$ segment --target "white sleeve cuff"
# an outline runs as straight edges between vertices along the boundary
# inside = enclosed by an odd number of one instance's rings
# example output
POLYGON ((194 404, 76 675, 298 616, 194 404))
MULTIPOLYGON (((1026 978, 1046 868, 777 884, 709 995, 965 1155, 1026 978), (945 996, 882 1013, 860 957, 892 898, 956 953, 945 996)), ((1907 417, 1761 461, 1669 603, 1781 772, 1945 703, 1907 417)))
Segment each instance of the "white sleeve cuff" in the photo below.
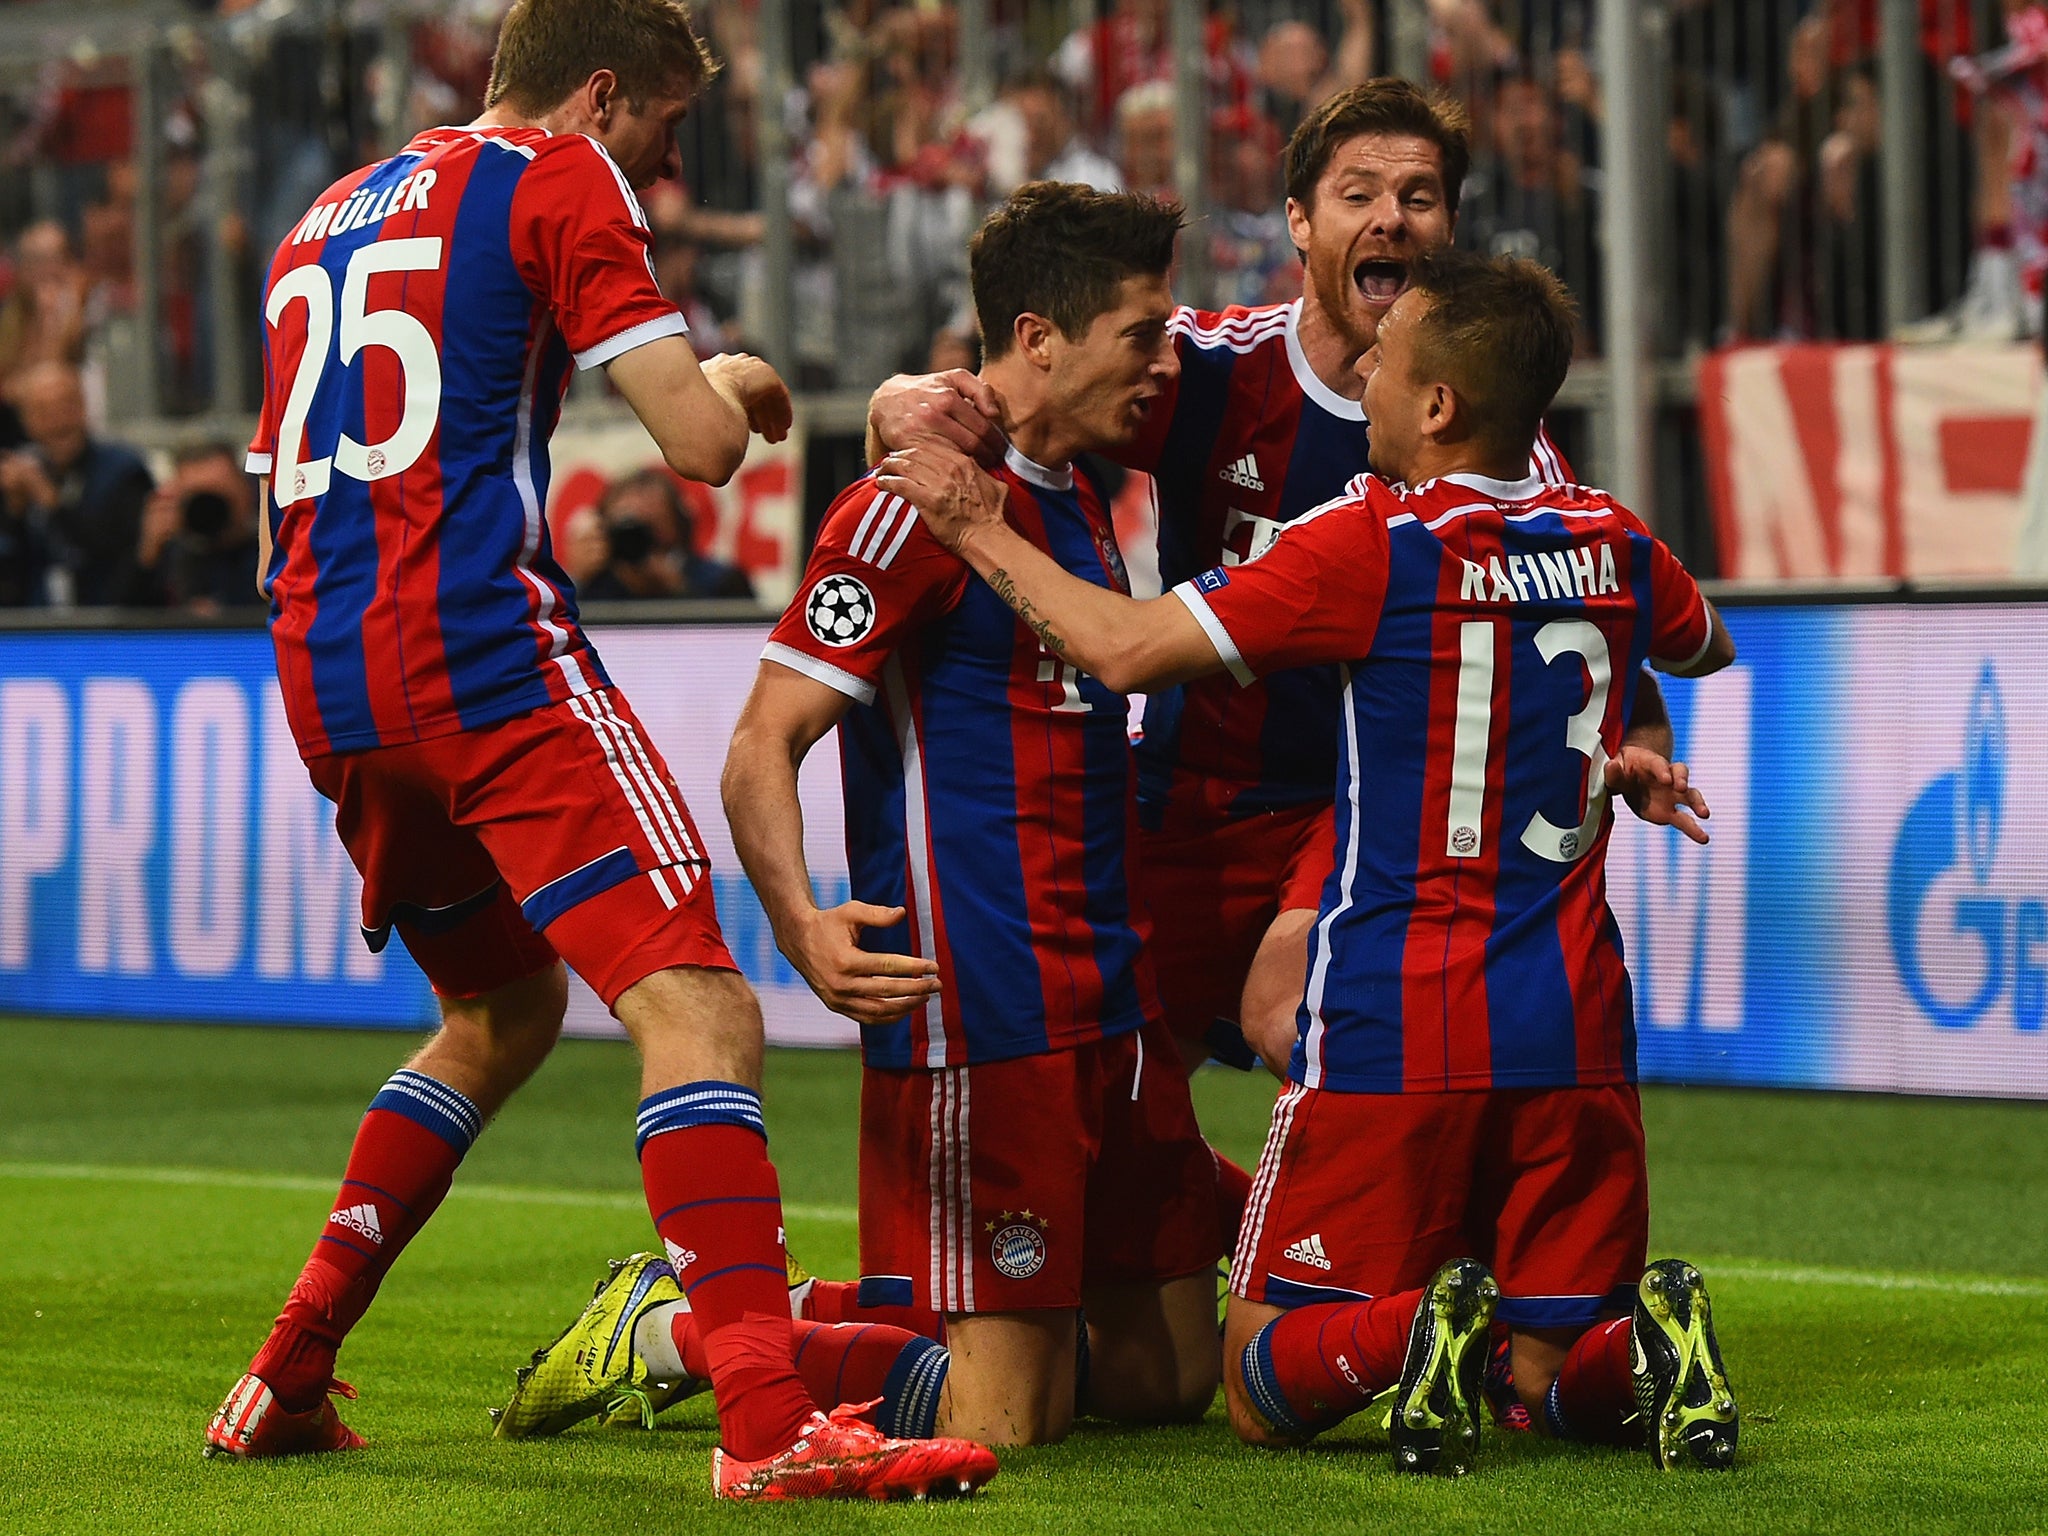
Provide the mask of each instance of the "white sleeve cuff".
POLYGON ((1257 680, 1224 625, 1191 581, 1175 586, 1171 592, 1187 607, 1210 641, 1229 672, 1241 686, 1250 686, 1257 680))
POLYGON ((690 328, 681 312, 677 311, 634 326, 573 356, 578 369, 586 371, 607 364, 630 351, 665 337, 687 335, 690 328))
POLYGON ((1682 674, 1694 666, 1704 657, 1713 640, 1713 624, 1711 612, 1706 610, 1705 598, 1701 600, 1706 620, 1705 636, 1697 649, 1686 659, 1673 659, 1656 657, 1650 658, 1658 670, 1671 674, 1682 674))
POLYGON ((274 458, 272 454, 263 454, 250 451, 245 460, 245 472, 252 475, 267 476, 273 472, 274 458))
POLYGON ((842 669, 779 642, 770 641, 764 648, 761 659, 772 661, 813 679, 863 704, 873 704, 878 691, 873 685, 842 669))

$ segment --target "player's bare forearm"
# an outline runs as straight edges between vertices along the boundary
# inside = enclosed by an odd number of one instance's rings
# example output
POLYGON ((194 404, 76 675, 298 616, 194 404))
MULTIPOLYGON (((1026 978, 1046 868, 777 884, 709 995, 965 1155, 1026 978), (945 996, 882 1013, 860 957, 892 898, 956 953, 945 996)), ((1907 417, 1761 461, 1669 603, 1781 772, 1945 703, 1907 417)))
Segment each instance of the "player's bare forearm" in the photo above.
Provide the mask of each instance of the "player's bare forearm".
POLYGON ((270 523, 270 476, 259 476, 258 515, 258 553, 254 579, 258 595, 268 601, 270 597, 268 586, 268 575, 273 550, 270 523))
POLYGON ((848 698, 773 661, 764 661, 734 732, 721 783, 721 794, 737 853, 770 921, 779 949, 829 1009, 863 1024, 882 1023, 901 1017, 939 989, 935 964, 925 959, 863 950, 860 940, 865 928, 894 926, 904 919, 904 910, 854 901, 823 911, 817 905, 803 850, 803 819, 797 774, 808 751, 845 714, 848 698))
POLYGON ((803 820, 797 774, 804 754, 792 742, 743 714, 732 737, 721 781, 721 796, 738 856, 779 940, 796 917, 816 909, 803 849, 803 820))
POLYGON ((743 462, 752 430, 762 430, 773 439, 788 431, 787 393, 768 365, 750 357, 716 357, 701 365, 684 337, 664 337, 621 355, 608 365, 610 376, 653 438, 669 468, 685 478, 717 486, 727 482, 743 462), (779 421, 781 432, 769 431, 779 421))
POLYGON ((1675 742, 1668 710, 1661 689, 1653 673, 1646 669, 1639 669, 1630 725, 1623 738, 1624 745, 1642 747, 1668 760, 1673 754, 1675 742))
POLYGON ((1116 693, 1142 693, 1221 670, 1224 663, 1185 605, 1173 597, 1140 601, 1076 578, 1005 524, 974 529, 959 552, 1050 651, 1088 673, 1116 693))
POLYGON ((1004 519, 1006 489, 955 448, 933 444, 892 453, 877 469, 876 485, 912 502, 940 542, 977 572, 1051 652, 1089 673, 1116 692, 1138 692, 1222 669, 1221 658, 1185 606, 1173 598, 1142 602, 1075 577, 1014 531, 1004 519))

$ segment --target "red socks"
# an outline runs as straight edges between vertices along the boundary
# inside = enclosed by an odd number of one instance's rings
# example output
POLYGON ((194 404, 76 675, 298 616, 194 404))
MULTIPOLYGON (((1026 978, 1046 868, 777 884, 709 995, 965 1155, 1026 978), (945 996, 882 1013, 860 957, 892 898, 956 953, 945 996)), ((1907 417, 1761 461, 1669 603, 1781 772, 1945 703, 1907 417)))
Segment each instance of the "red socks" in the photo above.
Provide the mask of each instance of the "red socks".
POLYGON ((401 1068, 375 1097, 359 1129, 335 1206, 270 1335, 249 1369, 270 1385, 280 1405, 290 1412, 311 1408, 325 1395, 341 1342, 367 1310, 386 1272, 447 1193, 455 1170, 482 1127, 482 1116, 465 1096, 420 1072, 401 1068))
POLYGON ((741 1085, 702 1081, 644 1099, 639 1114, 640 1159, 650 1212, 701 1331, 704 1372, 713 1381, 725 1449, 743 1461, 760 1460, 790 1447, 817 1406, 794 1369, 779 1184, 767 1152, 758 1096, 741 1085))
POLYGON ((1409 1333, 1422 1292, 1417 1290, 1365 1301, 1311 1305, 1288 1311, 1263 1328, 1246 1348, 1241 1364, 1246 1388, 1254 1406, 1275 1430, 1304 1437, 1322 1431, 1366 1407, 1374 1397, 1398 1381, 1409 1333))
POLYGON ((1248 1203, 1253 1177, 1250 1172, 1218 1152, 1210 1148, 1216 1167, 1219 1215, 1222 1251, 1227 1255, 1235 1255, 1245 1207, 1248 1203))
POLYGON ((931 1309, 880 1301, 871 1295, 865 1305, 861 1299, 864 1282, 815 1279, 808 1283, 802 1302, 801 1320, 823 1323, 877 1323, 942 1342, 946 1336, 943 1316, 931 1309))
MULTIPOLYGON (((826 1324, 792 1319, 789 1338, 794 1364, 805 1388, 817 1403, 828 1408, 843 1403, 880 1402, 874 1418, 884 1433, 909 1439, 931 1436, 950 1359, 948 1352, 931 1339, 901 1329, 878 1324, 826 1324)), ((670 1324, 671 1338, 687 1372, 701 1378, 709 1371, 698 1319, 692 1311, 678 1311, 670 1324)))
POLYGON ((1544 1401, 1544 1419, 1547 1430, 1555 1438, 1631 1447, 1641 1443, 1644 1426, 1633 1421, 1639 1412, 1631 1373, 1632 1319, 1621 1318, 1594 1325, 1572 1345, 1544 1401))

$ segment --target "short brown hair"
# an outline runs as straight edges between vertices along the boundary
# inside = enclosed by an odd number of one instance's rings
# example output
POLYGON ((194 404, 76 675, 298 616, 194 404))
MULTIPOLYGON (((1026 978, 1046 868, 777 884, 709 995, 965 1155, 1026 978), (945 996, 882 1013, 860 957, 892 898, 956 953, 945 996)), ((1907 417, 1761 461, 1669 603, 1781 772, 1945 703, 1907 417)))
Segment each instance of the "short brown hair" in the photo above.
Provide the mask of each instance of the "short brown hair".
POLYGON ((720 68, 682 0, 516 0, 502 22, 485 105, 505 102, 523 113, 540 114, 566 100, 600 69, 612 71, 625 98, 635 108, 682 85, 691 94, 709 82, 720 68))
POLYGON ((1362 134, 1408 135, 1431 142, 1440 152, 1446 207, 1455 215, 1470 160, 1470 119, 1464 108, 1450 97, 1424 91, 1403 78, 1380 77, 1339 92, 1303 120, 1290 139, 1285 152, 1286 194, 1306 208, 1312 207, 1315 188, 1339 145, 1362 134))
POLYGON ((1422 257, 1413 268, 1410 286, 1430 298, 1430 307, 1417 324, 1414 367, 1423 377, 1448 382, 1474 414, 1476 434, 1501 450, 1519 450, 1533 443, 1543 417, 1568 373, 1574 349, 1576 310, 1557 275, 1534 261, 1511 257, 1488 258, 1449 249, 1422 257))
POLYGON ((1012 346, 1015 321, 1023 313, 1042 315, 1070 340, 1083 336, 1095 319, 1115 306, 1122 281, 1131 276, 1163 276, 1172 266, 1175 239, 1184 219, 1180 204, 1139 194, 1097 192, 1083 184, 1045 181, 1023 184, 985 220, 970 244, 970 283, 986 358, 1002 357, 1012 346))

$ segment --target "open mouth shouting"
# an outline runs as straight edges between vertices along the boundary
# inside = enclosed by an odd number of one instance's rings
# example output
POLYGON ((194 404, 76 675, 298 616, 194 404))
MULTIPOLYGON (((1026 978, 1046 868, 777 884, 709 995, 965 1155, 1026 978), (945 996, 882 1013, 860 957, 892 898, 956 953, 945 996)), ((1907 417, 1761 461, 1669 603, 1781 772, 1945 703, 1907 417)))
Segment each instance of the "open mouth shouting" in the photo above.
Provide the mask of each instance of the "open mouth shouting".
POLYGON ((1359 294, 1369 306, 1383 311, 1391 307, 1408 285, 1409 267, 1405 262, 1387 258, 1370 258, 1360 262, 1354 269, 1353 278, 1359 294))

